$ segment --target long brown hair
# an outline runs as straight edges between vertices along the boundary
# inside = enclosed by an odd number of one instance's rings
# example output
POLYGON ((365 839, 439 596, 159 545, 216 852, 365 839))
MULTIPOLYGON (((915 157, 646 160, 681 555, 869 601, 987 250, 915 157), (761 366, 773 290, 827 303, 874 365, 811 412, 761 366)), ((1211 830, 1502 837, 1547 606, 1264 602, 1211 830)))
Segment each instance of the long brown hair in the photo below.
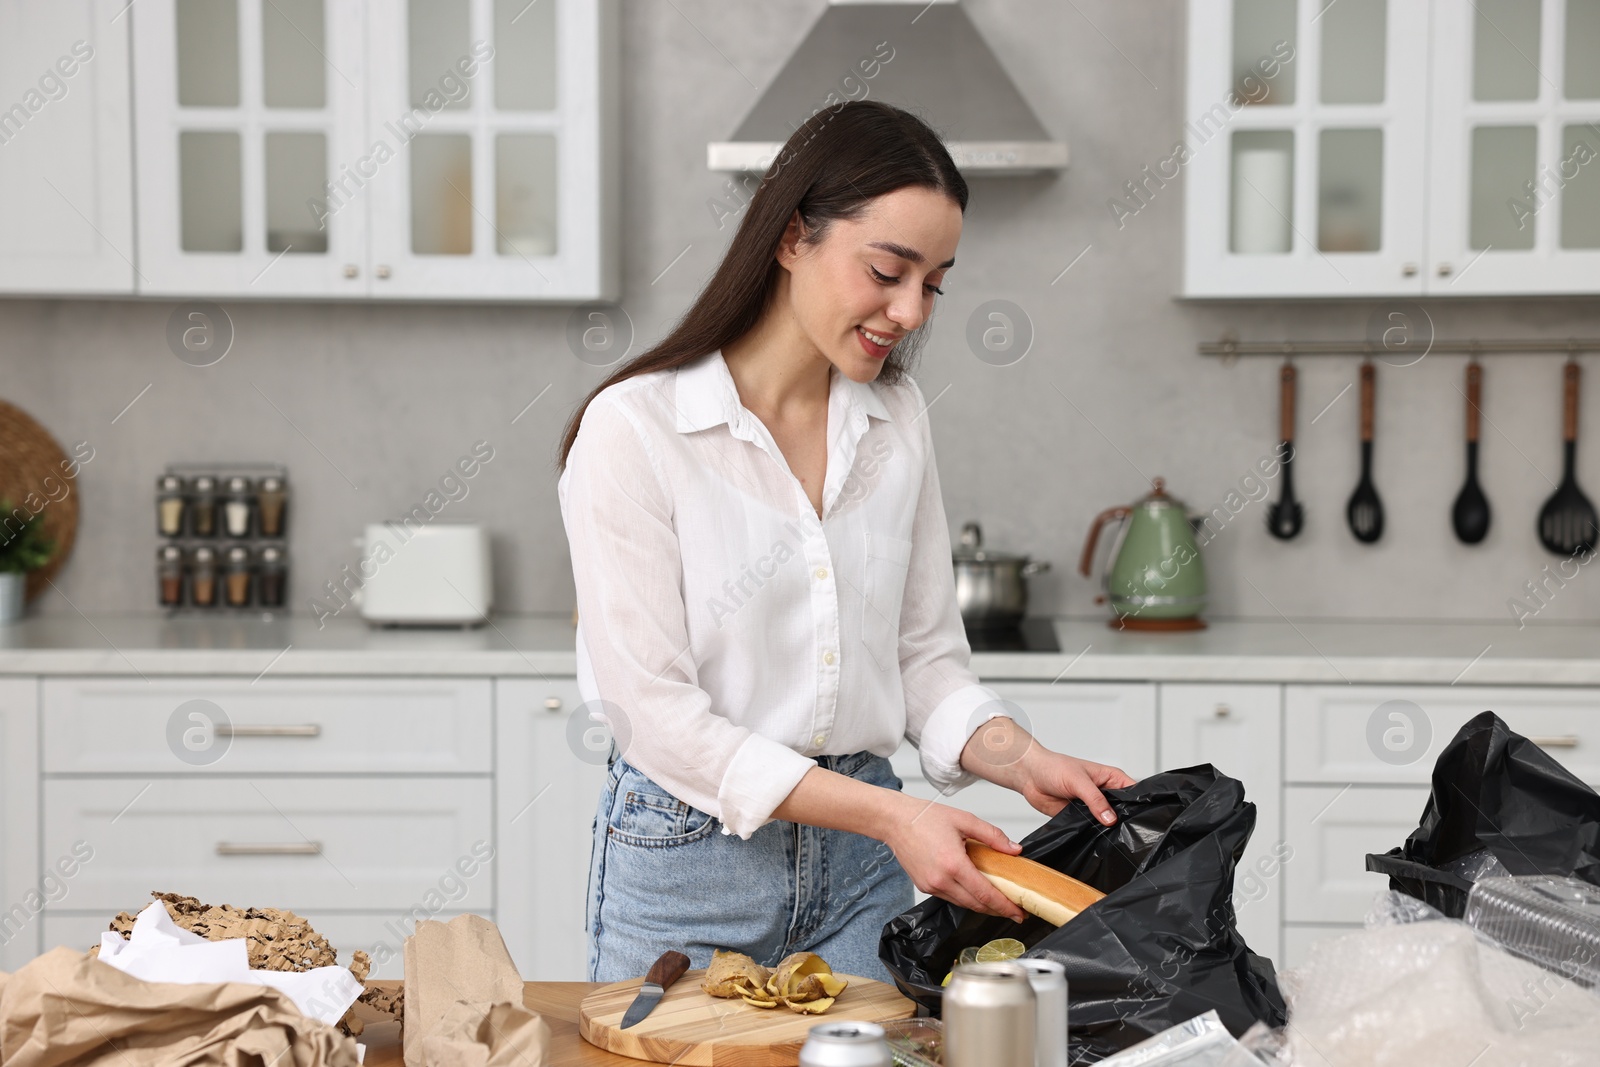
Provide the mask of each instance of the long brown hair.
MULTIPOLYGON (((557 467, 564 468, 588 404, 605 388, 638 375, 683 366, 738 339, 755 327, 775 291, 780 268, 775 257, 784 232, 797 210, 805 226, 800 240, 813 246, 822 241, 834 219, 857 219, 872 199, 906 186, 922 186, 947 194, 965 212, 969 188, 937 134, 916 115, 879 101, 853 101, 818 112, 796 129, 764 175, 717 270, 693 304, 665 338, 644 353, 617 368, 579 404, 565 428, 557 467)), ((925 340, 927 320, 894 346, 877 379, 892 384, 904 378, 925 340)))

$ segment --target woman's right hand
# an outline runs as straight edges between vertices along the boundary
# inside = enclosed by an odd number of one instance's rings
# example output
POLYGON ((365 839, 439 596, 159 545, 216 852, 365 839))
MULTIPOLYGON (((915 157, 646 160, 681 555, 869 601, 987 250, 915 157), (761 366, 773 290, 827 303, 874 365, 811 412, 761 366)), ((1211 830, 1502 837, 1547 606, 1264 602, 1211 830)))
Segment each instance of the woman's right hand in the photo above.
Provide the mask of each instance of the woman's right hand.
POLYGON ((934 802, 922 801, 902 794, 892 811, 890 821, 882 838, 918 889, 963 908, 1023 921, 1027 914, 1005 896, 970 862, 965 841, 971 838, 1004 853, 1014 855, 1022 850, 999 828, 964 810, 934 802))

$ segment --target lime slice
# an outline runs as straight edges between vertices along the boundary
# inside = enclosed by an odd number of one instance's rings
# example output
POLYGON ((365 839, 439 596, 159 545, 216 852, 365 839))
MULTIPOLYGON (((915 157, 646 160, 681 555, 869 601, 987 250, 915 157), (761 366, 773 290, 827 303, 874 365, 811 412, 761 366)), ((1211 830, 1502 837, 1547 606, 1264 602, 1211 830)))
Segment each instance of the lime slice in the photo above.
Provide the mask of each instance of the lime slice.
POLYGON ((977 947, 969 947, 962 950, 958 958, 958 963, 968 963, 977 962, 979 950, 977 947))
POLYGON ((976 961, 982 963, 1019 959, 1024 953, 1027 947, 1018 940, 1011 938, 1004 938, 991 941, 978 948, 975 957, 976 961))

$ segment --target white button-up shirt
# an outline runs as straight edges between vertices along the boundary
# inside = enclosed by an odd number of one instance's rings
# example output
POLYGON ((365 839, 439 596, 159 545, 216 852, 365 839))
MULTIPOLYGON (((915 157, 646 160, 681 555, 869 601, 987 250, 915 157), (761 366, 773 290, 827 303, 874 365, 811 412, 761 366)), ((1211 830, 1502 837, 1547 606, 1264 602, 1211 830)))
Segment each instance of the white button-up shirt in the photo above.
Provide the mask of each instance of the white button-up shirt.
POLYGON ((980 685, 969 669, 970 649, 955 600, 951 548, 922 393, 913 382, 861 384, 831 370, 822 519, 764 424, 743 406, 720 350, 682 368, 639 375, 601 391, 588 407, 557 488, 571 551, 578 606, 578 686, 594 720, 607 724, 624 759, 681 800, 714 816, 743 839, 765 824, 820 754, 894 753, 904 737, 918 747, 926 778, 947 793, 974 780, 958 764, 965 742, 984 720, 1004 712, 994 691, 980 685))

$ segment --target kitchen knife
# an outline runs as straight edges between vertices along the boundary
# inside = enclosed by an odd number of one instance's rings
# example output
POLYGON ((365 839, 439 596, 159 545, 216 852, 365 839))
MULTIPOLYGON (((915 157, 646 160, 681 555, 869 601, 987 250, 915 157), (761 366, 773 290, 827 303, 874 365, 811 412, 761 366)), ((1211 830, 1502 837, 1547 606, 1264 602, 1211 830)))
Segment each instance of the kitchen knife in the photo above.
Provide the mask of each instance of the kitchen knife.
POLYGON ((666 989, 685 973, 689 966, 689 958, 681 952, 669 950, 661 955, 650 969, 638 993, 622 1019, 621 1028, 626 1029, 642 1021, 663 997, 666 989))

